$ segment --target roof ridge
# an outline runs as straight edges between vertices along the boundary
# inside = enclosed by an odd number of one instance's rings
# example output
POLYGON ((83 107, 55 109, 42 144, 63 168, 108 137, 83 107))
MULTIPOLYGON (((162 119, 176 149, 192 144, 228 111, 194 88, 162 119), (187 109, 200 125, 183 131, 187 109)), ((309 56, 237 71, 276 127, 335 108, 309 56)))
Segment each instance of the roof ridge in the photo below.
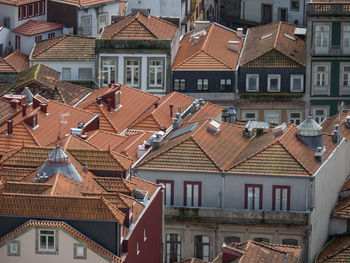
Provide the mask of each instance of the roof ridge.
MULTIPOLYGON (((135 178, 133 179, 139 180, 146 183, 153 185, 158 187, 159 185, 150 181, 143 179, 139 177, 133 176, 129 177, 131 178, 135 178)), ((136 183, 134 183, 130 180, 123 179, 126 180, 126 181, 134 184, 136 183)))
POLYGON ((123 163, 119 161, 117 157, 118 156, 129 160, 129 161, 133 162, 133 160, 132 160, 128 157, 124 155, 114 152, 108 150, 105 152, 108 152, 115 161, 124 169, 128 169, 131 167, 126 167, 122 164, 123 163), (115 156, 116 154, 117 156, 115 156))
POLYGON ((278 22, 278 27, 274 43, 273 48, 276 49, 278 39, 279 39, 281 27, 281 21, 278 22))
MULTIPOLYGON (((45 51, 46 51, 57 44, 58 43, 62 41, 64 39, 66 39, 67 35, 65 35, 63 36, 57 38, 57 41, 54 42, 48 46, 44 49, 37 53, 32 55, 32 58, 37 56, 41 54, 45 51)), ((49 41, 49 39, 45 40, 42 42, 46 41, 49 41)))
POLYGON ((60 174, 58 173, 54 174, 56 175, 54 183, 52 186, 51 193, 50 191, 50 196, 54 196, 53 195, 56 189, 58 182, 58 178, 60 174))
POLYGON ((214 24, 211 24, 208 30, 208 34, 206 36, 203 44, 201 48, 204 52, 205 51, 208 40, 211 34, 214 27, 214 24))
POLYGON ((194 136, 189 137, 193 140, 202 151, 212 162, 217 168, 219 171, 223 171, 224 170, 220 168, 213 159, 210 155, 203 147, 194 137, 194 136))

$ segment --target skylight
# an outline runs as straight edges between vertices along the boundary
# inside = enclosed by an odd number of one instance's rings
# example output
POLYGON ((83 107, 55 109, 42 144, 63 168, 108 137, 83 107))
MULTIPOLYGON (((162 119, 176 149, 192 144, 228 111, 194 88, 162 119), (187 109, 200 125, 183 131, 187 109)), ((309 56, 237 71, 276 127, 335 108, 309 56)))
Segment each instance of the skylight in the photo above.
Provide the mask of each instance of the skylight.
POLYGON ((260 38, 262 40, 270 37, 274 34, 272 33, 265 35, 260 38))
POLYGON ((283 32, 283 36, 294 41, 297 39, 292 36, 288 34, 284 33, 283 32))
POLYGON ((180 136, 184 134, 188 133, 192 131, 197 127, 198 123, 195 123, 179 130, 176 130, 169 139, 170 140, 180 136))

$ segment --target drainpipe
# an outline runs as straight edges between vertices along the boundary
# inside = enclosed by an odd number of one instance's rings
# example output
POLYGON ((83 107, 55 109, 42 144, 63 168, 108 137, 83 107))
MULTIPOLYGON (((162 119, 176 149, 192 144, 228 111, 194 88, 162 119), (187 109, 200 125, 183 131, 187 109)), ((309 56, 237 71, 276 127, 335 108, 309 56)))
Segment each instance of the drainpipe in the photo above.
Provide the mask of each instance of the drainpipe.
POLYGON ((221 180, 222 178, 221 193, 221 202, 220 207, 223 208, 224 208, 224 194, 225 178, 225 174, 223 173, 221 174, 222 176, 221 180))

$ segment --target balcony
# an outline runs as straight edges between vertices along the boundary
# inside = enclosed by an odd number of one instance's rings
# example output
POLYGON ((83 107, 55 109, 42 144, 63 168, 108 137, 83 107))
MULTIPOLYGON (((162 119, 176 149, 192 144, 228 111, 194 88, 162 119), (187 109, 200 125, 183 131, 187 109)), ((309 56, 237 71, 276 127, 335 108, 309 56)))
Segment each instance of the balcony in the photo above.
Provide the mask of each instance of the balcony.
POLYGON ((329 3, 309 3, 306 10, 307 16, 333 16, 331 17, 338 16, 349 16, 350 14, 350 3, 331 3, 327 2, 329 3))
POLYGON ((317 52, 315 47, 313 47, 311 51, 311 55, 315 57, 329 57, 345 56, 349 56, 350 52, 343 50, 341 46, 339 45, 333 45, 327 50, 329 51, 323 52, 317 52))
POLYGON ((240 93, 239 94, 239 98, 238 102, 253 101, 289 101, 300 102, 302 101, 305 94, 304 93, 288 92, 242 92, 240 93))
POLYGON ((308 211, 298 212, 294 212, 261 211, 239 210, 228 209, 208 208, 198 208, 176 207, 165 207, 165 219, 169 222, 185 222, 208 223, 231 224, 260 224, 277 225, 300 226, 308 226, 308 211))

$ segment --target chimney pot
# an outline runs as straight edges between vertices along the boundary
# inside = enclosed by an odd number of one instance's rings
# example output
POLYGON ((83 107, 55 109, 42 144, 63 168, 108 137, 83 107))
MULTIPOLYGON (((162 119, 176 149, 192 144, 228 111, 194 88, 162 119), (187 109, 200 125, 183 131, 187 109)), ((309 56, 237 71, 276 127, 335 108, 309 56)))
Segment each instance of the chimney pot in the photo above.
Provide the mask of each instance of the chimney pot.
POLYGON ((13 120, 7 120, 7 134, 8 136, 12 136, 13 134, 13 120))
POLYGON ((43 113, 47 114, 48 112, 48 104, 46 103, 40 103, 40 109, 43 113))
POLYGON ((170 116, 172 119, 173 115, 173 105, 171 105, 173 104, 169 105, 170 111, 170 116))
POLYGON ((237 37, 238 37, 242 38, 243 34, 243 28, 237 28, 237 35, 236 33, 237 37))
POLYGON ((158 107, 158 101, 154 102, 155 109, 159 108, 158 107))
POLYGON ((105 99, 107 100, 108 107, 108 111, 111 112, 111 110, 112 106, 111 108, 112 99, 110 98, 105 99))
POLYGON ((20 105, 22 106, 22 115, 23 117, 26 116, 27 105, 25 104, 20 105))
POLYGON ((233 51, 235 52, 239 52, 240 41, 233 41, 229 40, 228 43, 228 48, 233 51))
POLYGON ((17 106, 19 102, 17 99, 14 99, 9 102, 11 102, 11 106, 15 109, 17 109, 17 106))
POLYGON ((97 103, 100 107, 102 104, 102 98, 101 97, 97 97, 96 100, 97 103))

